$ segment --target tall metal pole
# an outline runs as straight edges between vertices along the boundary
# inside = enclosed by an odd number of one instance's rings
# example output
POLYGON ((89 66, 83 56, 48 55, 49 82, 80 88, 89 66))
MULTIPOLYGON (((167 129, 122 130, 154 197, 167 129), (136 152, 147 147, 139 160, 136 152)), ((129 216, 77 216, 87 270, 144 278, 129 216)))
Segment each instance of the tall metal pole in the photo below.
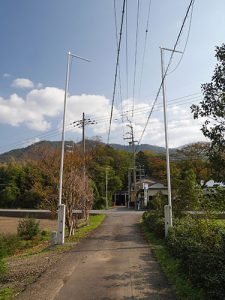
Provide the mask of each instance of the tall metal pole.
POLYGON ((108 209, 108 168, 106 168, 106 179, 105 177, 106 181, 106 185, 105 187, 106 195, 106 209, 108 209))
POLYGON ((62 193, 63 177, 64 157, 65 136, 65 132, 66 114, 67 98, 69 86, 70 73, 71 61, 73 57, 89 62, 89 60, 73 54, 69 51, 67 60, 66 81, 65 85, 64 102, 63 121, 62 132, 61 153, 60 169, 59 188, 58 210, 58 223, 57 240, 57 244, 64 244, 65 220, 65 206, 62 202, 62 193))
POLYGON ((168 133, 167 126, 168 128, 167 117, 167 103, 165 91, 165 83, 164 64, 164 57, 163 48, 160 47, 161 59, 161 64, 162 84, 163 101, 164 115, 164 123, 165 135, 166 155, 167 176, 168 194, 168 206, 169 204, 168 211, 168 227, 171 227, 172 225, 172 210, 171 191, 171 187, 170 168, 169 147, 168 146, 168 133))
POLYGON ((57 228, 58 226, 57 235, 57 244, 64 244, 65 221, 65 206, 62 202, 62 190, 63 176, 64 156, 65 136, 65 130, 66 114, 67 98, 69 83, 70 70, 71 62, 71 54, 72 53, 68 52, 67 65, 66 76, 66 80, 64 98, 64 104, 63 119, 62 132, 61 151, 60 172, 59 185, 59 189, 58 210, 58 221, 57 228))
POLYGON ((85 183, 86 167, 86 163, 85 159, 86 161, 85 152, 86 152, 85 145, 86 147, 85 142, 85 115, 83 111, 82 126, 82 136, 83 152, 83 170, 84 182, 84 186, 85 188, 85 183))
POLYGON ((60 171, 59 190, 59 198, 58 205, 61 205, 62 203, 62 185, 63 175, 64 157, 64 153, 65 135, 65 128, 66 114, 67 98, 69 83, 70 68, 71 62, 71 54, 69 50, 68 54, 67 63, 66 80, 64 98, 64 103, 63 122, 62 133, 61 150, 61 154, 60 171))
POLYGON ((128 171, 128 207, 129 209, 131 198, 131 174, 129 169, 128 171))

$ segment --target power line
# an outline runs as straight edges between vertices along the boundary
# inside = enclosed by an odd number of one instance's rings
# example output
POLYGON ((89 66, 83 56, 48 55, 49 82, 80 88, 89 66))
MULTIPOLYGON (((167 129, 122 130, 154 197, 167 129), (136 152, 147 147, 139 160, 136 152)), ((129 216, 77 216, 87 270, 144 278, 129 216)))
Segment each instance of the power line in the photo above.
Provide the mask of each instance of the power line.
MULTIPOLYGON (((117 50, 118 48, 118 36, 117 21, 116 6, 116 0, 114 0, 114 14, 115 28, 116 36, 117 50)), ((123 114, 123 110, 122 99, 123 98, 122 95, 121 80, 120 64, 120 62, 118 62, 118 66, 119 80, 119 89, 120 93, 121 109, 121 110, 123 114)))
POLYGON ((124 16, 126 0, 123 0, 122 16, 121 19, 120 33, 118 46, 117 48, 117 52, 116 67, 114 80, 113 93, 111 108, 109 127, 108 134, 108 144, 109 142, 110 135, 111 129, 111 125, 112 121, 113 111, 115 96, 116 87, 117 77, 119 62, 120 51, 122 35, 123 26, 124 16))
POLYGON ((194 1, 195 0, 191 0, 189 4, 181 27, 172 51, 170 57, 169 62, 164 73, 164 75, 161 81, 159 88, 152 106, 147 119, 146 123, 142 132, 140 138, 136 147, 137 148, 141 141, 145 132, 150 119, 152 113, 155 105, 158 99, 161 89, 163 83, 168 72, 174 53, 175 52, 183 30, 185 24, 190 10, 194 1))
POLYGON ((149 3, 147 19, 146 29, 145 30, 145 34, 144 47, 143 52, 142 63, 140 79, 140 83, 139 88, 138 97, 139 99, 142 84, 142 80, 143 74, 144 65, 146 49, 147 40, 149 29, 149 21, 150 17, 151 7, 152 0, 150 0, 149 3))
MULTIPOLYGON (((123 99, 122 94, 121 79, 120 64, 120 60, 118 64, 119 78, 119 89, 120 95, 121 111, 122 115, 124 115, 123 110, 123 99)), ((114 0, 114 15, 115 25, 116 37, 117 49, 118 47, 118 36, 117 21, 116 4, 116 0, 114 0)), ((124 133, 124 125, 123 127, 123 135, 124 133)), ((122 121, 123 123, 123 119, 122 117, 122 121)))
POLYGON ((128 4, 126 0, 126 95, 128 100, 128 93, 129 89, 128 80, 129 82, 128 77, 128 73, 129 75, 128 71, 129 67, 128 69, 128 4))
MULTIPOLYGON (((133 109, 134 111, 134 100, 135 92, 136 78, 136 74, 137 58, 137 52, 138 38, 139 22, 139 16, 140 4, 140 0, 138 0, 137 8, 137 12, 136 29, 136 34, 135 47, 135 51, 134 68, 134 73, 133 90, 133 109)), ((133 111, 132 112, 132 118, 133 116, 133 111)))
MULTIPOLYGON (((145 113, 149 112, 149 108, 143 108, 135 111, 134 114, 135 116, 142 115, 144 113, 145 113)), ((179 103, 171 103, 167 105, 170 106, 175 105, 177 106, 181 106, 185 105, 189 103, 193 103, 193 101, 192 99, 185 102, 179 103)), ((163 107, 164 106, 160 105, 155 107, 153 111, 154 112, 160 111, 163 107)), ((109 122, 106 120, 108 119, 106 116, 105 118, 100 120, 98 118, 98 124, 101 123, 105 123, 109 122)), ((120 114, 114 115, 115 118, 112 120, 117 121, 123 116, 120 114)), ((124 117, 128 112, 132 112, 132 110, 129 110, 124 112, 124 117)), ((196 103, 203 99, 202 98, 198 98, 196 103)))
POLYGON ((192 6, 191 10, 190 19, 188 31, 187 35, 186 40, 183 51, 182 52, 181 56, 177 64, 173 70, 168 73, 168 75, 172 74, 177 69, 181 63, 181 62, 183 59, 187 46, 189 39, 190 33, 192 22, 193 13, 194 5, 195 0, 194 0, 192 6))
MULTIPOLYGON (((169 100, 168 99, 168 103, 172 103, 173 104, 177 102, 183 102, 183 100, 188 101, 186 100, 192 101, 198 99, 202 99, 202 94, 200 93, 193 93, 188 95, 176 98, 169 100)), ((141 109, 136 109, 136 112, 145 111, 143 112, 148 112, 149 110, 149 108, 139 108, 141 109)), ((99 118, 94 118, 98 121, 103 119, 108 120, 109 116, 107 115, 104 116, 99 118)), ((132 109, 127 109, 129 110, 124 111, 124 115, 125 114, 129 112, 132 112, 132 109)), ((114 115, 114 117, 121 116, 121 115, 122 114, 118 113, 114 115)), ((135 112, 134 114, 136 114, 135 112)))
MULTIPOLYGON (((56 136, 60 134, 59 129, 60 128, 55 128, 44 133, 28 137, 21 141, 21 140, 16 142, 7 144, 0 147, 0 149, 3 149, 7 147, 14 146, 18 146, 27 144, 30 140, 37 138, 41 138, 42 139, 51 137, 56 136)), ((196 101, 202 100, 202 96, 201 92, 197 92, 199 93, 194 93, 168 100, 168 104, 169 106, 176 105, 178 106, 185 105, 192 102, 193 104, 193 100, 196 101)), ((109 116, 110 115, 106 115, 95 119, 98 123, 104 123, 108 122, 109 116)), ((149 111, 149 108, 141 108, 136 110, 133 115, 138 115, 149 111)), ((121 113, 118 113, 114 115, 114 120, 117 121, 120 116, 121 118, 121 113)), ((73 128, 73 123, 71 123, 72 121, 66 125, 67 130, 68 129, 73 128)), ((154 108, 154 112, 159 110, 162 106, 163 105, 159 105, 154 108)), ((124 116, 128 113, 133 111, 131 110, 133 109, 128 110, 124 111, 124 116)), ((90 117, 93 115, 89 115, 90 117)))

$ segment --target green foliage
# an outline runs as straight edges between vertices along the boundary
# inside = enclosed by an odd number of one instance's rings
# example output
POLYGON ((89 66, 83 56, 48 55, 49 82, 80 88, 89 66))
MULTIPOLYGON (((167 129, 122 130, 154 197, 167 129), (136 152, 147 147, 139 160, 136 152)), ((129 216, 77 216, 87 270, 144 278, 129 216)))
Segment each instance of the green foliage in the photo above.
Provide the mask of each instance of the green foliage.
POLYGON ((7 265, 4 259, 0 258, 0 280, 2 280, 3 279, 5 274, 7 271, 7 265))
POLYGON ((14 295, 14 293, 12 289, 10 288, 3 288, 5 289, 1 289, 0 292, 0 300, 9 300, 13 299, 14 295))
POLYGON ((20 240, 17 235, 6 235, 0 234, 0 279, 2 279, 7 271, 7 265, 4 259, 6 256, 13 255, 15 252, 20 246, 20 240))
POLYGON ((162 193, 158 192, 149 203, 149 207, 147 208, 158 211, 161 215, 162 217, 164 213, 164 207, 167 203, 167 196, 164 196, 162 193))
POLYGON ((104 197, 99 197, 101 196, 97 197, 96 197, 94 202, 93 209, 104 209, 106 206, 106 198, 104 197))
POLYGON ((164 240, 157 238, 150 230, 148 225, 144 220, 141 224, 145 236, 147 240, 150 244, 151 250, 159 263, 173 289, 176 293, 178 299, 185 300, 189 299, 192 300, 201 300, 205 299, 204 295, 202 290, 193 286, 183 271, 181 261, 170 254, 164 240))
POLYGON ((17 235, 6 235, 0 234, 0 259, 6 257, 6 256, 14 254, 15 250, 20 246, 20 240, 17 235))
POLYGON ((38 222, 34 219, 30 218, 27 218, 20 220, 17 228, 17 232, 19 237, 26 240, 30 240, 32 239, 40 233, 40 231, 39 222, 38 222))
POLYGON ((77 242, 81 239, 87 236, 88 233, 96 228, 101 225, 101 224, 104 220, 105 219, 105 215, 103 214, 99 214, 101 215, 94 215, 90 216, 90 224, 86 226, 84 226, 78 229, 73 236, 67 237, 66 240, 68 242, 77 242))
POLYGON ((207 189, 207 192, 201 202, 201 206, 204 210, 205 211, 211 214, 215 213, 216 212, 221 212, 225 211, 225 200, 224 202, 225 196, 225 189, 224 187, 216 186, 218 187, 214 187, 207 189))
POLYGON ((106 167, 108 170, 108 200, 110 201, 114 192, 126 187, 127 183, 127 172, 128 168, 132 165, 132 158, 131 154, 125 151, 120 150, 116 150, 106 145, 99 144, 92 150, 92 158, 89 164, 88 171, 89 169, 90 176, 94 182, 95 186, 94 191, 95 196, 95 200, 94 207, 98 208, 102 206, 103 202, 103 197, 105 197, 106 171, 106 167))
POLYGON ((191 109, 195 119, 202 117, 207 118, 203 125, 201 129, 203 133, 211 142, 211 146, 208 152, 211 163, 212 163, 214 176, 215 176, 217 181, 225 181, 225 141, 224 137, 225 127, 225 82, 224 78, 225 70, 225 43, 220 47, 216 47, 216 54, 217 64, 214 71, 211 82, 202 85, 202 90, 204 95, 204 99, 200 103, 200 105, 192 105, 191 109))
POLYGON ((13 162, 7 165, 0 166, 0 207, 7 208, 18 208, 16 207, 25 208, 36 208, 40 202, 40 197, 35 191, 34 193, 33 187, 36 181, 40 178, 40 174, 38 174, 37 168, 33 165, 29 163, 25 164, 21 164, 13 162))
POLYGON ((206 295, 206 299, 224 299, 225 291, 225 230, 218 226, 212 224, 205 220, 194 219, 190 217, 183 218, 174 226, 170 228, 167 240, 167 244, 173 256, 180 259, 183 269, 192 283, 197 286, 204 289, 206 295))
POLYGON ((148 227, 150 231, 154 233, 157 237, 162 238, 165 236, 164 218, 161 212, 162 211, 153 210, 151 211, 145 212, 143 215, 143 219, 145 223, 148 227))
POLYGON ((203 197, 203 191, 199 184, 197 183, 196 178, 194 171, 191 169, 189 170, 184 172, 183 177, 184 178, 179 181, 179 184, 176 197, 173 200, 173 205, 174 211, 176 215, 180 215, 182 211, 195 210, 200 208, 200 203, 203 197))

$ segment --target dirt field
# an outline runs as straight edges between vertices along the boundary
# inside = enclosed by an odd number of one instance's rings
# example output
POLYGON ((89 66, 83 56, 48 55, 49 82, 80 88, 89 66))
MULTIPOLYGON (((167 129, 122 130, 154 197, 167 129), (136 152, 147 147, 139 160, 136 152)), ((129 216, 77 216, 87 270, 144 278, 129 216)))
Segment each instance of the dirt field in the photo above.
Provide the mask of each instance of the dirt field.
MULTIPOLYGON (((0 233, 12 234, 17 232, 17 226, 20 219, 21 218, 0 217, 0 233)), ((47 230, 51 231, 56 230, 57 226, 57 222, 56 220, 38 219, 36 219, 40 221, 40 226, 42 230, 47 230)))

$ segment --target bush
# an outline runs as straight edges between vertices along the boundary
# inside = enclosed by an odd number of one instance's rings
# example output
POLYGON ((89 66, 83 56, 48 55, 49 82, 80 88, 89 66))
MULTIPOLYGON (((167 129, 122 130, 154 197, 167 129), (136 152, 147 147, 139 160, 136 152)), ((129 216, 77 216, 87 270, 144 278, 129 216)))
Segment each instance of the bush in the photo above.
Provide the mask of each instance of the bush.
POLYGON ((208 299, 224 299, 225 291, 225 230, 217 226, 211 224, 206 220, 194 219, 190 217, 182 218, 174 227, 170 228, 167 240, 167 244, 171 253, 176 257, 180 259, 183 268, 189 279, 197 286, 204 289, 208 299))
POLYGON ((6 256, 14 254, 15 250, 20 246, 20 241, 18 237, 19 236, 13 235, 0 235, 0 259, 6 257, 6 256))
POLYGON ((4 260, 0 258, 0 280, 4 277, 4 273, 5 274, 7 270, 7 266, 4 260))
POLYGON ((152 211, 145 212, 143 215, 143 219, 145 223, 148 227, 157 237, 162 238, 165 236, 165 226, 164 217, 163 217, 161 212, 156 210, 152 210, 152 211))
POLYGON ((106 206, 106 198, 104 197, 97 197, 94 202, 93 209, 104 209, 106 206))
POLYGON ((25 218, 20 221, 17 228, 17 232, 19 237, 26 240, 30 240, 32 239, 40 233, 40 229, 39 222, 38 223, 35 219, 29 218, 25 218))

